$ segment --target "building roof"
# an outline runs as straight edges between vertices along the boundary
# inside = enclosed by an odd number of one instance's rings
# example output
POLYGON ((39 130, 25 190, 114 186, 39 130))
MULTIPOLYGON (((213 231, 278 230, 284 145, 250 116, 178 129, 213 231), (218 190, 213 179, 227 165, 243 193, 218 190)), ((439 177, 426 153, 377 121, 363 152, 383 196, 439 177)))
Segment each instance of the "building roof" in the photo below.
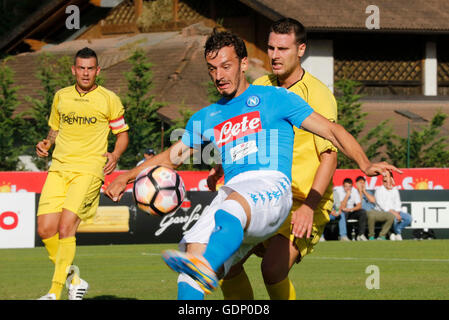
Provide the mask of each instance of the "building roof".
MULTIPOLYGON (((209 104, 207 93, 207 84, 210 80, 204 60, 203 51, 206 35, 211 33, 211 29, 201 24, 195 24, 185 28, 180 32, 168 32, 144 33, 133 35, 123 35, 115 37, 89 40, 82 39, 67 41, 57 45, 47 45, 37 52, 19 54, 8 60, 7 65, 13 69, 15 85, 20 85, 18 95, 21 103, 16 112, 28 110, 31 106, 25 97, 39 98, 39 92, 42 88, 40 81, 35 75, 38 69, 39 55, 46 53, 51 53, 57 57, 66 56, 73 57, 78 50, 86 46, 96 51, 101 69, 101 74, 105 80, 104 86, 123 97, 127 91, 127 83, 124 73, 131 71, 131 66, 127 60, 136 48, 140 48, 145 52, 149 62, 152 63, 153 83, 154 87, 151 91, 156 101, 166 103, 158 112, 162 119, 169 122, 180 117, 179 108, 185 108, 196 111, 209 104)), ((261 66, 261 62, 253 59, 250 64, 249 75, 254 79, 267 72, 261 66)))
POLYGON ((196 111, 208 104, 206 84, 209 80, 203 57, 203 45, 206 36, 198 35, 184 36, 179 32, 156 33, 140 34, 133 36, 121 36, 113 38, 89 40, 79 40, 67 41, 58 45, 44 47, 38 52, 20 54, 7 61, 7 65, 13 69, 15 85, 21 86, 18 93, 21 103, 16 112, 27 110, 31 105, 24 97, 29 96, 36 98, 41 87, 40 81, 34 76, 29 76, 36 74, 39 55, 46 52, 51 53, 58 57, 65 55, 73 57, 78 50, 86 46, 96 51, 99 58, 99 64, 102 69, 101 73, 105 79, 104 86, 123 96, 127 90, 127 84, 124 73, 130 71, 131 67, 127 60, 131 55, 134 48, 143 49, 152 65, 153 81, 154 87, 151 92, 156 100, 168 104, 160 112, 162 118, 169 120, 179 117, 178 106, 185 106, 196 111))
MULTIPOLYGON (((388 119, 390 124, 394 128, 393 132, 402 137, 407 137, 407 130, 409 119, 396 113, 395 110, 402 111, 409 111, 419 116, 426 121, 414 121, 410 120, 410 130, 420 130, 420 127, 429 125, 430 122, 434 116, 439 110, 444 113, 449 115, 449 101, 442 98, 430 99, 406 99, 396 100, 376 99, 362 100, 362 111, 368 113, 365 119, 366 121, 366 125, 362 136, 364 136, 368 131, 376 126, 381 122, 388 119)), ((449 136, 449 119, 446 119, 442 128, 441 133, 442 136, 449 136)))
POLYGON ((430 0, 426 1, 414 0, 379 0, 375 1, 365 0, 282 0, 275 1, 265 0, 239 0, 260 13, 273 20, 283 17, 291 17, 300 20, 309 31, 329 30, 352 31, 374 31, 367 29, 365 24, 372 11, 366 12, 367 7, 374 4, 379 8, 380 22, 380 31, 415 32, 449 32, 449 2, 445 0, 430 0))

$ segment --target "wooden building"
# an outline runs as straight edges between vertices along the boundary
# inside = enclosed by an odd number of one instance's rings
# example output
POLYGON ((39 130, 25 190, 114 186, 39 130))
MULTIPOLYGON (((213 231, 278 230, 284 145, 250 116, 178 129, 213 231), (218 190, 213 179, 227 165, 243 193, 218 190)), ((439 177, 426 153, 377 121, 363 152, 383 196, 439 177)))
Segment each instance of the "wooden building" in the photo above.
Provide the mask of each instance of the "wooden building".
MULTIPOLYGON (((139 46, 145 49, 154 65, 155 79, 155 93, 160 99, 168 102, 168 106, 161 111, 161 117, 166 121, 179 116, 177 109, 181 104, 197 109, 207 104, 206 90, 203 85, 208 79, 202 56, 203 41, 210 27, 219 26, 235 32, 245 40, 250 57, 268 72, 269 62, 266 53, 267 32, 271 23, 280 17, 290 17, 300 20, 308 30, 308 49, 303 64, 305 69, 320 79, 333 91, 335 82, 341 79, 352 79, 362 82, 360 93, 364 95, 363 110, 368 113, 366 130, 371 128, 382 120, 389 119, 403 137, 406 133, 408 120, 393 111, 400 110, 412 111, 428 121, 439 108, 449 114, 449 3, 445 0, 429 0, 424 2, 416 0, 376 0, 378 12, 378 28, 368 27, 373 12, 367 9, 373 4, 367 0, 280 0, 276 1, 262 0, 88 0, 47 0, 43 9, 38 10, 21 25, 17 26, 5 39, 0 39, 0 51, 11 54, 22 53, 16 57, 16 75, 28 93, 39 87, 36 82, 30 87, 31 79, 20 75, 20 65, 26 65, 26 59, 34 59, 38 53, 46 51, 73 54, 81 45, 88 44, 98 49, 105 64, 103 68, 106 78, 106 85, 120 92, 124 90, 123 73, 129 66, 126 61, 128 54, 123 48, 139 46), (68 30, 63 26, 68 15, 65 11, 68 5, 76 5, 80 8, 81 26, 79 30, 68 30)), ((449 124, 445 123, 445 130, 449 133, 449 124)))

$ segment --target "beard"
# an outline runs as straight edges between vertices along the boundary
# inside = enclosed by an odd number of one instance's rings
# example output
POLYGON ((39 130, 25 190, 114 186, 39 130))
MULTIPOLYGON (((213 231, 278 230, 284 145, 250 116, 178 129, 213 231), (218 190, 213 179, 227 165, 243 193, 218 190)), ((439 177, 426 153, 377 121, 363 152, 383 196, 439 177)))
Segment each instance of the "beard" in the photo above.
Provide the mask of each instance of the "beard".
POLYGON ((227 93, 218 89, 218 85, 216 82, 216 87, 218 91, 222 96, 223 97, 227 99, 233 99, 238 90, 240 85, 240 78, 241 70, 240 66, 239 66, 237 74, 238 74, 234 82, 236 84, 235 88, 232 92, 228 93, 227 93))
POLYGON ((86 85, 81 82, 76 81, 78 82, 77 83, 78 87, 84 91, 89 91, 91 90, 96 86, 95 79, 93 81, 86 85))
POLYGON ((230 93, 224 93, 226 92, 221 93, 222 96, 227 99, 232 99, 235 95, 237 91, 237 87, 235 90, 230 93))

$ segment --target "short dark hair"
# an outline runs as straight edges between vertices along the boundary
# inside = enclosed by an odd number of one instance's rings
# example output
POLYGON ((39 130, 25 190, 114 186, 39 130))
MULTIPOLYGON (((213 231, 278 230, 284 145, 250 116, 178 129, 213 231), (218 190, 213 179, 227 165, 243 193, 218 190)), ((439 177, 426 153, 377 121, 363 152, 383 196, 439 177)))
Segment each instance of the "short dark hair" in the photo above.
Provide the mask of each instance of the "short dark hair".
POLYGON ((307 39, 307 35, 305 27, 298 21, 292 18, 283 18, 276 21, 271 25, 269 33, 273 32, 277 34, 287 34, 294 33, 297 45, 304 43, 306 43, 307 39))
POLYGON ((84 48, 78 51, 75 56, 74 61, 74 66, 76 63, 76 59, 78 58, 82 58, 84 59, 94 57, 96 60, 97 66, 98 64, 98 60, 97 55, 95 51, 87 47, 84 47, 84 48))
POLYGON ((346 178, 343 180, 343 184, 347 183, 352 184, 353 184, 353 182, 351 178, 346 178))
POLYGON ((225 31, 220 32, 215 29, 206 41, 205 45, 205 49, 204 53, 205 57, 210 54, 214 53, 218 54, 218 51, 224 47, 229 46, 233 47, 240 61, 247 56, 247 49, 245 44, 243 40, 236 35, 225 31))
POLYGON ((156 154, 154 150, 155 149, 149 148, 147 149, 145 149, 144 154, 153 155, 155 155, 156 154))
POLYGON ((355 181, 357 182, 361 180, 366 181, 365 177, 361 176, 358 176, 355 181))

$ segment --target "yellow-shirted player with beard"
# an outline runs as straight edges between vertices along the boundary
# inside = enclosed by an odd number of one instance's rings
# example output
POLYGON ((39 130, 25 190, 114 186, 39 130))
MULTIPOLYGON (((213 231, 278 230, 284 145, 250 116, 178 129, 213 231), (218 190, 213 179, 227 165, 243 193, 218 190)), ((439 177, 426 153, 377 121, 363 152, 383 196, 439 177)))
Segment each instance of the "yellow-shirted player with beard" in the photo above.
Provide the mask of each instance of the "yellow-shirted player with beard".
MULTIPOLYGON (((38 232, 47 250, 50 259, 55 265, 51 288, 48 293, 39 299, 46 300, 59 300, 76 251, 76 231, 81 221, 88 223, 92 221, 98 206, 101 188, 105 174, 110 174, 115 168, 120 157, 128 146, 128 127, 124 119, 124 109, 118 96, 94 82, 100 71, 96 54, 92 49, 84 48, 77 52, 72 72, 76 79, 76 84, 62 89, 55 94, 49 121, 50 130, 47 138, 36 144, 36 154, 41 157, 48 157, 51 145, 56 144, 52 156, 52 162, 41 195, 38 210, 38 232), (111 130, 117 136, 113 152, 107 152, 108 136, 111 130)), ((88 283, 75 273, 69 286, 69 300, 81 300, 89 288, 88 283)))
MULTIPOLYGON (((288 277, 289 269, 306 255, 312 252, 314 247, 319 241, 332 209, 333 200, 332 189, 332 177, 335 171, 337 163, 337 150, 330 142, 303 130, 294 128, 295 132, 292 171, 292 188, 294 200, 290 215, 279 230, 278 234, 274 236, 265 243, 265 250, 262 262, 262 271, 265 284, 270 298, 279 300, 296 299, 296 293, 293 285, 288 277)), ((337 118, 337 104, 331 91, 320 81, 301 68, 301 57, 305 54, 306 44, 306 33, 302 24, 294 19, 285 18, 274 23, 270 29, 268 44, 268 55, 270 59, 273 73, 257 79, 253 84, 258 85, 283 87, 297 94, 310 104, 315 111, 330 120, 336 122, 337 118)), ((247 276, 244 270, 242 264, 235 266, 220 284, 225 299, 253 299, 253 292, 247 276)), ((209 180, 215 181, 213 170, 209 180)), ((219 167, 214 169, 219 172, 219 167)))

